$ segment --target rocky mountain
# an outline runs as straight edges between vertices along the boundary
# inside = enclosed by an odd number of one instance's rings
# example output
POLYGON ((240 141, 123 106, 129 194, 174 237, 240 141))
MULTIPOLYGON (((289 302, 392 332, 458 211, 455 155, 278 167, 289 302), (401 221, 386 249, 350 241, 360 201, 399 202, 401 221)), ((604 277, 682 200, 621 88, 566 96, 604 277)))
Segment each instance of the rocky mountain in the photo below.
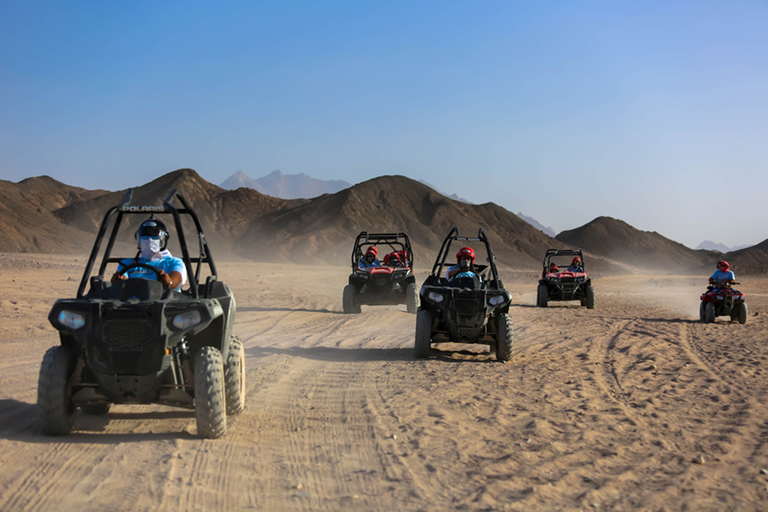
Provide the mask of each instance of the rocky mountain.
POLYGON ((266 176, 256 179, 249 178, 242 170, 238 170, 235 174, 220 184, 221 188, 232 190, 242 187, 252 188, 263 194, 278 198, 287 199, 312 198, 328 193, 334 193, 352 186, 348 182, 341 180, 319 180, 302 173, 298 174, 283 174, 280 170, 276 170, 266 176))
POLYGON ((713 242, 708 240, 703 242, 696 247, 697 250, 703 249, 704 250, 717 251, 722 253, 726 253, 746 248, 751 246, 745 245, 737 246, 732 248, 725 245, 725 244, 713 242))
POLYGON ((545 226, 533 218, 525 215, 518 211, 517 215, 524 220, 549 236, 553 238, 557 235, 551 227, 545 226))

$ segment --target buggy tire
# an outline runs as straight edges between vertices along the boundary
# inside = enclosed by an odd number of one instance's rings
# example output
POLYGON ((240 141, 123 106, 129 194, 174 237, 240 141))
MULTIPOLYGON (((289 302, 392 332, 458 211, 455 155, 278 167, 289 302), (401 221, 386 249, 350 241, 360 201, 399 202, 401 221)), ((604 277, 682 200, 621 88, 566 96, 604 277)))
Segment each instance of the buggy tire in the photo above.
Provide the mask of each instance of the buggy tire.
POLYGON ((508 313, 502 313, 496 316, 497 324, 496 357, 496 359, 501 362, 506 362, 510 360, 512 356, 513 338, 511 320, 508 313))
POLYGON ((230 346, 224 370, 226 411, 227 415, 235 415, 240 413, 244 410, 245 402, 245 357, 243 345, 240 339, 236 336, 231 336, 230 346))
POLYGON ((67 348, 61 345, 52 347, 45 353, 41 366, 38 383, 38 395, 37 402, 43 433, 50 436, 61 436, 70 434, 73 428, 76 411, 76 407, 72 403, 72 389, 69 380, 75 365, 75 355, 67 348))
POLYGON ((702 323, 706 323, 706 305, 707 303, 702 301, 700 304, 699 313, 699 318, 702 323))
POLYGON ((418 310, 420 301, 419 298, 419 292, 415 283, 409 283, 406 289, 406 306, 407 312, 412 314, 416 314, 418 310))
POLYGON ((713 323, 715 319, 715 307, 714 303, 708 302, 705 307, 705 322, 708 323, 713 323))
POLYGON ((548 297, 548 286, 543 284, 539 284, 537 291, 537 307, 547 307, 548 297))
POLYGON ((224 374, 224 368, 221 352, 214 347, 204 346, 195 353, 194 367, 195 403, 197 430, 199 436, 213 439, 221 437, 226 434, 227 425, 226 418, 224 374))
POLYGON ((594 289, 591 285, 586 287, 586 304, 587 309, 594 309, 595 307, 595 293, 594 289))
POLYGON ((356 291, 354 285, 346 285, 343 291, 343 301, 342 305, 344 314, 348 314, 361 313, 361 309, 360 305, 355 305, 355 299, 356 291))
POLYGON ((111 403, 99 403, 93 404, 82 405, 81 408, 83 412, 89 415, 96 416, 101 416, 106 415, 109 411, 111 407, 111 403))
POLYGON ((419 308, 416 317, 415 342, 415 358, 425 358, 429 356, 430 352, 432 321, 432 314, 427 310, 419 308))
POLYGON ((740 324, 744 324, 747 322, 748 312, 748 308, 746 302, 741 302, 741 303, 738 309, 737 319, 740 324))

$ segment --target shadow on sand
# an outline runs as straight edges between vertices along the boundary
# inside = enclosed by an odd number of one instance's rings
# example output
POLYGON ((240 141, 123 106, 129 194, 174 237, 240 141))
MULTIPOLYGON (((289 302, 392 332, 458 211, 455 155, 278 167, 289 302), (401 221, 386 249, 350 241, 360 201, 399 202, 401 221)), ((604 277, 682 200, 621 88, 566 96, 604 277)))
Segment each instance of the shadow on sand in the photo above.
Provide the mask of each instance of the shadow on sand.
POLYGON ((238 307, 236 312, 297 312, 320 313, 339 315, 344 315, 343 311, 337 311, 326 309, 291 308, 285 307, 266 307, 250 306, 248 307, 238 307))
MULTIPOLYGON (((260 358, 276 354, 322 361, 335 362, 393 361, 403 361, 414 362, 423 361, 414 357, 414 348, 355 348, 347 349, 332 347, 311 347, 307 348, 299 347, 282 348, 253 346, 245 349, 247 355, 260 358)), ((487 352, 477 352, 466 350, 447 350, 443 348, 432 348, 429 359, 436 359, 447 362, 496 362, 494 358, 487 352)))

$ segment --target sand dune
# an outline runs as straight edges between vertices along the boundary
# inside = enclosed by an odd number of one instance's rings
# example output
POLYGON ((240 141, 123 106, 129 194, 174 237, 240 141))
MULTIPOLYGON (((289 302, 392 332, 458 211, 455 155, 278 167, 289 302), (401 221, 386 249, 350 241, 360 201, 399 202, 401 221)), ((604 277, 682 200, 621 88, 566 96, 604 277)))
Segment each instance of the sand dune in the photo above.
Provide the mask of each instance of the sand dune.
POLYGON ((42 436, 36 414, 36 383, 43 352, 59 340, 45 318, 55 298, 73 295, 84 263, 82 256, 0 255, 0 306, 4 319, 0 336, 0 510, 17 510, 515 510, 764 510, 768 499, 767 393, 766 280, 742 280, 751 310, 746 326, 720 321, 707 326, 696 322, 698 299, 706 277, 613 276, 596 279, 598 307, 591 311, 566 302, 544 309, 534 307, 536 282, 534 273, 504 271, 502 275, 513 293, 514 357, 508 365, 496 362, 480 349, 462 345, 444 347, 428 360, 413 359, 414 318, 401 307, 364 307, 361 315, 341 315, 341 294, 346 268, 219 262, 221 276, 238 297, 236 332, 246 344, 247 400, 245 413, 233 419, 225 439, 198 440, 192 411, 159 406, 115 406, 105 418, 78 414, 75 434, 61 439, 42 436))

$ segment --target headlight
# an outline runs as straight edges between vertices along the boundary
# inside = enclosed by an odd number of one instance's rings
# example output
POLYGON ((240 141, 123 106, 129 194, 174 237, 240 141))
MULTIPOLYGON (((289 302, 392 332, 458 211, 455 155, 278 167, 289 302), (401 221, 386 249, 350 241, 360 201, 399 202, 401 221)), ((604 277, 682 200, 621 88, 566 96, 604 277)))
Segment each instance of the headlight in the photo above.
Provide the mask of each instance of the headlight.
POLYGON ((179 314, 174 317, 172 322, 173 326, 179 329, 186 329, 195 325, 201 322, 201 316, 198 310, 191 311, 179 314))
POLYGON ((491 297, 490 297, 488 301, 490 305, 495 306, 499 305, 505 302, 507 298, 503 295, 496 295, 491 297))
POLYGON ((437 303, 441 302, 445 299, 443 295, 433 291, 429 292, 427 296, 429 300, 430 300, 437 303))
POLYGON ((58 316, 58 322, 67 327, 73 330, 77 330, 85 325, 85 318, 83 315, 76 312, 65 310, 61 310, 58 316))

